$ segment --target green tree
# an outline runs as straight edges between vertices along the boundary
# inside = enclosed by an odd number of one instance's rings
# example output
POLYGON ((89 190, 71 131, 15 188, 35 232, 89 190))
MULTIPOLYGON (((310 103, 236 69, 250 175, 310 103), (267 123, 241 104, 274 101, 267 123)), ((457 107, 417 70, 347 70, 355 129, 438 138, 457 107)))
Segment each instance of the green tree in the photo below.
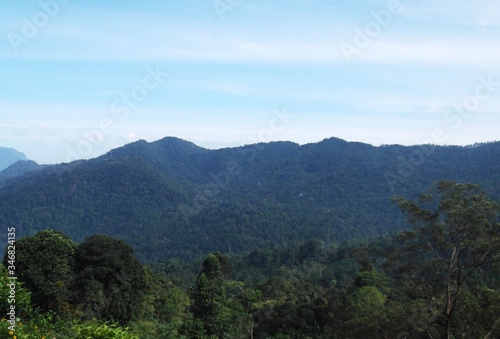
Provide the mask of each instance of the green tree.
POLYGON ((245 323, 245 315, 243 307, 235 298, 243 285, 242 283, 225 279, 230 275, 231 269, 229 261, 226 257, 218 253, 208 254, 206 259, 203 261, 201 271, 198 276, 194 285, 190 292, 191 304, 190 308, 193 318, 185 327, 184 332, 191 337, 201 337, 205 336, 219 338, 229 335, 235 337, 243 324, 245 323))
POLYGON ((95 235, 88 238, 78 246, 76 253, 76 289, 79 309, 83 312, 83 317, 89 319, 94 318, 125 323, 138 317, 142 311, 143 300, 148 290, 144 268, 134 256, 131 246, 117 239, 102 235, 95 235))
POLYGON ((202 264, 202 269, 196 280, 191 296, 192 302, 191 311, 195 319, 201 320, 204 328, 207 335, 214 335, 221 338, 228 329, 228 324, 222 319, 224 314, 224 307, 223 303, 224 299, 223 276, 218 258, 213 254, 209 254, 202 264))
POLYGON ((147 306, 151 308, 151 312, 147 316, 142 316, 133 326, 141 333, 143 338, 178 338, 180 335, 179 331, 187 314, 190 300, 188 295, 185 290, 177 286, 162 272, 155 272, 147 269, 150 284, 149 294, 146 298, 148 304, 147 306))
POLYGON ((488 262, 498 261, 500 254, 500 226, 497 222, 498 212, 500 208, 498 204, 489 198, 475 185, 458 183, 450 181, 441 181, 431 188, 429 193, 420 196, 419 203, 413 202, 398 196, 395 201, 413 227, 413 231, 405 233, 406 240, 410 242, 415 250, 414 255, 418 255, 419 251, 423 250, 425 256, 431 265, 432 271, 422 273, 430 276, 438 285, 433 288, 433 293, 439 293, 443 304, 442 319, 440 320, 444 325, 445 336, 450 339, 453 335, 452 330, 452 322, 464 284, 474 271, 488 262))
MULTIPOLYGON (((58 231, 52 230, 39 231, 36 235, 22 238, 16 242, 16 273, 20 281, 24 282, 24 286, 32 292, 32 302, 34 306, 39 307, 44 311, 52 310, 61 315, 67 314, 70 309, 70 304, 72 300, 71 286, 73 278, 73 271, 75 250, 76 246, 72 240, 58 231)), ((4 257, 4 265, 6 262, 6 257, 4 257)))
POLYGON ((8 314, 11 305, 15 305, 16 309, 16 313, 17 317, 28 315, 32 312, 31 294, 25 287, 23 283, 18 282, 14 281, 15 285, 13 285, 13 280, 9 278, 7 270, 3 265, 0 265, 0 294, 1 298, 0 305, 0 311, 2 315, 2 318, 9 318, 8 314), (11 286, 15 286, 15 294, 14 299, 10 299, 11 291, 12 291, 11 286))

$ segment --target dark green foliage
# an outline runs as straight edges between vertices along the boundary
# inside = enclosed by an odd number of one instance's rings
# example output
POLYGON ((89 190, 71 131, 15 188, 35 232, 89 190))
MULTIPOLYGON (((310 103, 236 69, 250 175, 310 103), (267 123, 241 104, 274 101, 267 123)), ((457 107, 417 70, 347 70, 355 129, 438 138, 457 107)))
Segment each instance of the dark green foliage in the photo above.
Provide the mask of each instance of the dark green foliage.
MULTIPOLYGON (((71 288, 73 281, 74 257, 76 246, 71 239, 57 231, 51 230, 46 230, 38 233, 34 236, 27 237, 20 239, 16 242, 16 274, 18 277, 32 293, 32 300, 33 304, 45 311, 51 310, 59 313, 63 315, 70 311, 70 304, 73 300, 73 295, 71 288)), ((7 266, 7 258, 5 255, 4 260, 4 265, 7 266)))
POLYGON ((35 162, 31 160, 19 160, 2 171, 0 171, 0 188, 7 182, 11 179, 18 177, 41 168, 42 167, 35 162))
MULTIPOLYGON (((498 204, 474 185, 443 181, 435 185, 416 202, 399 197, 395 200, 406 215, 412 227, 405 232, 339 243, 313 240, 272 248, 258 248, 243 254, 224 255, 217 252, 208 255, 203 261, 188 263, 172 259, 163 264, 155 264, 152 268, 144 267, 134 258, 132 247, 120 240, 101 235, 92 236, 76 247, 69 276, 69 294, 75 296, 66 317, 74 317, 74 322, 61 322, 59 315, 32 307, 24 284, 19 289, 19 300, 24 326, 18 333, 28 338, 33 337, 182 338, 495 338, 500 336, 500 244, 498 204), (98 319, 81 322, 94 317, 98 319)), ((37 274, 51 254, 38 245, 39 259, 24 246, 27 255, 19 269, 26 277, 37 274)), ((32 237, 19 239, 20 245, 43 243, 42 239, 52 239, 53 243, 72 244, 67 238, 54 231, 45 231, 32 237)), ((6 291, 6 272, 0 272, 0 290, 6 291)), ((8 333, 7 324, 2 320, 0 334, 8 333)))
POLYGON ((78 246, 75 259, 76 263, 75 277, 76 281, 76 291, 78 298, 77 308, 83 312, 85 318, 95 318, 124 323, 137 318, 140 314, 143 303, 143 299, 147 292, 147 288, 144 269, 133 255, 133 249, 127 244, 119 240, 104 235, 94 235, 78 246))
POLYGON ((301 146, 287 141, 217 150, 207 150, 176 138, 167 138, 151 143, 140 141, 124 146, 96 159, 46 167, 9 181, 0 191, 0 224, 19 225, 19 236, 33 235, 48 225, 65 233, 78 242, 95 233, 105 234, 131 243, 141 261, 164 262, 170 258, 193 260, 212 252, 236 253, 280 246, 288 246, 313 239, 337 243, 369 236, 400 231, 407 227, 396 206, 389 203, 394 193, 415 199, 417 192, 423 192, 431 183, 444 179, 479 183, 495 198, 500 197, 500 155, 500 143, 481 144, 474 147, 404 146, 384 146, 378 147, 331 138, 318 143, 301 146))
POLYGON ((225 288, 226 283, 219 259, 220 259, 228 265, 228 260, 219 254, 209 254, 207 258, 203 261, 201 271, 197 278, 194 286, 191 292, 191 297, 192 303, 190 309, 193 316, 193 322, 185 328, 185 332, 192 336, 196 336, 193 331, 209 336, 213 336, 218 338, 222 338, 228 333, 231 326, 231 311, 228 306, 225 288))

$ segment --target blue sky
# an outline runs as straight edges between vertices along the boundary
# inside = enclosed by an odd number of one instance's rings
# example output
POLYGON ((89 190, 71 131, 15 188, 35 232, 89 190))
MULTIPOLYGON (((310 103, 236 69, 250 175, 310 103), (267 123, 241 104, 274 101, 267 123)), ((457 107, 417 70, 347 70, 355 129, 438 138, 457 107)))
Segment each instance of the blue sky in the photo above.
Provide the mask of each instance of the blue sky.
POLYGON ((153 141, 166 136, 176 136, 208 148, 230 147, 262 141, 289 140, 302 144, 319 141, 332 136, 376 145, 429 143, 463 145, 499 139, 500 115, 500 1, 413 1, 409 0, 371 1, 300 0, 274 1, 255 0, 103 1, 50 0, 28 1, 0 0, 0 146, 16 148, 38 163, 56 163, 101 155, 111 149, 139 139, 153 141))

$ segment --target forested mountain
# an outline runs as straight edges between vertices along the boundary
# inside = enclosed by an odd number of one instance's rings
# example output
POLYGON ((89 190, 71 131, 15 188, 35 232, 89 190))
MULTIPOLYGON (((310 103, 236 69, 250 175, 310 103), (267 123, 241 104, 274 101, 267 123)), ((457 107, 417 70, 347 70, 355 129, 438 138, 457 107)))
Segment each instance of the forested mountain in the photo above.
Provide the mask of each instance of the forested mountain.
POLYGON ((404 232, 341 244, 326 244, 317 240, 271 249, 256 249, 249 253, 226 255, 216 252, 208 254, 205 259, 189 263, 174 259, 161 264, 143 265, 135 258, 133 248, 123 241, 103 235, 94 235, 77 244, 59 231, 45 230, 9 243, 0 270, 0 293, 16 300, 14 309, 6 303, 0 304, 0 311, 7 316, 0 321, 0 336, 5 337, 40 338, 110 339, 169 338, 409 338, 500 338, 500 227, 499 220, 500 204, 490 198, 476 185, 439 180, 415 201, 397 197, 395 202, 411 226, 404 232), (19 281, 13 295, 11 278, 14 270, 19 281))
POLYGON ((48 228, 60 230, 76 241, 96 233, 105 234, 124 240, 132 245, 140 259, 150 261, 163 261, 169 258, 193 259, 214 251, 228 253, 277 246, 286 246, 315 238, 330 243, 397 231, 407 227, 400 212, 390 199, 395 195, 413 198, 441 179, 478 183, 493 199, 500 197, 500 142, 463 147, 426 145, 409 147, 396 145, 375 147, 370 145, 333 138, 302 146, 289 142, 276 142, 215 150, 208 150, 176 138, 167 138, 154 142, 139 141, 114 150, 96 159, 44 167, 8 181, 0 190, 0 224, 15 225, 19 238, 48 228))
POLYGON ((26 156, 22 153, 14 149, 10 148, 8 148, 0 147, 0 171, 2 171, 11 165, 20 160, 28 160, 26 156))
POLYGON ((42 166, 38 165, 35 161, 29 160, 19 160, 2 171, 0 171, 0 187, 6 184, 9 180, 23 175, 41 168, 42 166))

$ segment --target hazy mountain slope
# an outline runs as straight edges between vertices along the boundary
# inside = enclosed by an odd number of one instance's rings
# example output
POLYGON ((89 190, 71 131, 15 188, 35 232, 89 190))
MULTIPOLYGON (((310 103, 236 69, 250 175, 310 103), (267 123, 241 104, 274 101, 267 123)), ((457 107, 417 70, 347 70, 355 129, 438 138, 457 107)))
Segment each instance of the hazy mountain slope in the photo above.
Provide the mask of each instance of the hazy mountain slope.
POLYGON ((19 160, 2 171, 0 171, 0 188, 8 182, 8 181, 21 176, 27 173, 43 168, 35 162, 31 160, 19 160))
POLYGON ((207 150, 177 138, 167 138, 151 143, 139 141, 114 150, 99 158, 44 168, 21 177, 0 189, 0 223, 18 226, 18 237, 46 228, 56 228, 68 234, 78 241, 94 233, 103 233, 121 238, 134 245, 139 256, 144 259, 159 261, 171 257, 191 258, 211 251, 234 252, 279 244, 283 245, 314 238, 329 242, 339 241, 398 230, 405 226, 402 217, 391 201, 392 195, 399 194, 411 197, 426 190, 429 185, 441 179, 478 183, 497 199, 500 195, 500 143, 483 144, 475 147, 391 146, 375 147, 360 143, 351 143, 334 138, 302 146, 289 142, 279 142, 216 150, 207 150))
POLYGON ((14 149, 10 148, 8 148, 0 147, 0 171, 2 171, 11 165, 20 160, 28 160, 26 156, 22 153, 14 149))

